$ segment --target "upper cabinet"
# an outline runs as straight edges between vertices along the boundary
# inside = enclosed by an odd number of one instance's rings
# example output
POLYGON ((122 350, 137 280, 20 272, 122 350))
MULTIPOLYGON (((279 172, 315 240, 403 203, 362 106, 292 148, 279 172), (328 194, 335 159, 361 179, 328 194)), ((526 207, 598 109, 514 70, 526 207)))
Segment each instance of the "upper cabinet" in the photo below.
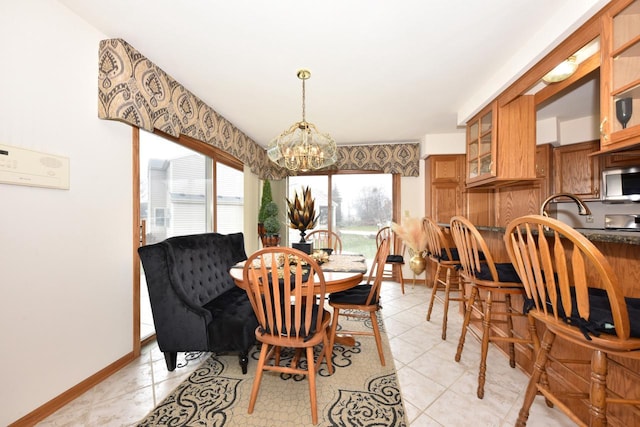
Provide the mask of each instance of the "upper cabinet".
POLYGON ((602 18, 601 71, 601 150, 606 151, 620 150, 640 143, 640 0, 618 1, 602 18))
POLYGON ((496 141, 497 129, 496 122, 497 112, 493 113, 498 103, 494 102, 479 113, 467 124, 467 177, 466 182, 468 184, 493 178, 496 174, 496 165, 495 161, 496 151, 496 141))
POLYGON ((533 95, 522 95, 501 106, 499 100, 492 103, 467 123, 467 172, 466 183, 467 187, 490 186, 500 186, 521 181, 535 179, 535 111, 533 95))

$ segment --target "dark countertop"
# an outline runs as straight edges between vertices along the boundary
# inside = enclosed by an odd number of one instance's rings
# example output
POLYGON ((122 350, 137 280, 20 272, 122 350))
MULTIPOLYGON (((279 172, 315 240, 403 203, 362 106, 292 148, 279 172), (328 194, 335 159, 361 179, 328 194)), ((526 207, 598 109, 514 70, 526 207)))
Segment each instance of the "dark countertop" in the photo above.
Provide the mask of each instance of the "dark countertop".
MULTIPOLYGON (((618 243, 636 245, 640 245, 640 232, 636 231, 626 231, 614 229, 610 230, 598 229, 576 228, 575 230, 579 232, 589 240, 593 242, 618 243)), ((489 231, 501 233, 505 233, 505 227, 483 226, 476 226, 477 229, 481 231, 489 231)), ((443 224, 438 225, 448 228, 450 224, 443 224)))
MULTIPOLYGON (((589 240, 593 242, 618 243, 636 245, 640 245, 640 232, 634 231, 612 230, 596 229, 576 228, 575 230, 582 234, 589 240)), ((505 232, 505 227, 493 227, 477 226, 477 230, 493 231, 503 233, 505 232)))

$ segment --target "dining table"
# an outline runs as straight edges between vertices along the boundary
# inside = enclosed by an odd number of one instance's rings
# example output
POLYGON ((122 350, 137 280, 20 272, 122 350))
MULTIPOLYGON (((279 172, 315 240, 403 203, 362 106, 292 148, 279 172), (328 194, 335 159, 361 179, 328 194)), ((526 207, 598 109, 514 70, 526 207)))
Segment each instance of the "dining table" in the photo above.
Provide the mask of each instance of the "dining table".
MULTIPOLYGON (((367 270, 367 265, 365 257, 359 254, 331 254, 326 262, 320 264, 325 280, 325 290, 326 294, 347 290, 361 283, 367 270)), ((243 279, 243 274, 244 262, 240 262, 230 269, 230 273, 236 285, 242 289, 246 289, 245 283, 243 279)), ((355 340, 353 336, 340 334, 336 336, 335 343, 351 346, 355 346, 355 340)))

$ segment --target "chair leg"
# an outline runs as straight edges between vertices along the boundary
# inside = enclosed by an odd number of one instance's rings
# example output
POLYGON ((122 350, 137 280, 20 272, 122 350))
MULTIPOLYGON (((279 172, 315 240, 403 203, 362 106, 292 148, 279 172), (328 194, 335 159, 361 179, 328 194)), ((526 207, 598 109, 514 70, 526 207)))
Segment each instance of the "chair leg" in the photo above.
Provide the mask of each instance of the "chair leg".
POLYGON ((399 280, 400 280, 402 294, 405 294, 404 284, 404 280, 402 270, 402 265, 398 264, 396 264, 395 267, 397 267, 399 280))
POLYGON ((330 351, 333 352, 337 330, 339 315, 339 308, 335 307, 333 307, 333 314, 331 324, 331 328, 329 344, 330 351))
POLYGON ((465 315, 460 336, 456 354, 455 357, 455 361, 458 362, 460 361, 461 355, 463 349, 467 331, 470 320, 472 310, 475 303, 476 298, 479 292, 477 286, 472 286, 471 293, 468 301, 466 307, 465 315))
POLYGON ((382 366, 385 366, 385 360, 382 345, 381 336, 379 328, 378 323, 376 312, 370 311, 370 316, 374 333, 374 335, 378 351, 380 360, 382 366))
POLYGON ((606 402, 606 382, 608 362, 606 353, 600 350, 593 350, 591 361, 590 396, 590 406, 589 410, 590 416, 590 426, 597 427, 603 427, 607 425, 606 414, 607 405, 606 402))
POLYGON ((483 329, 481 349, 481 356, 478 380, 477 397, 482 400, 484 396, 484 386, 486 378, 486 362, 488 351, 490 335, 492 301, 492 292, 488 290, 485 302, 485 310, 482 323, 483 325, 483 329))
POLYGON ((450 285, 451 269, 447 267, 446 273, 444 294, 443 315, 442 332, 441 336, 442 340, 446 340, 446 335, 448 318, 448 314, 450 295, 450 285))
POLYGON ((516 422, 516 427, 524 427, 526 424, 531 406, 537 394, 538 388, 538 384, 541 380, 542 376, 546 373, 546 368, 545 368, 549 353, 555 339, 555 334, 547 329, 544 336, 534 364, 532 375, 530 378, 525 394, 523 404, 519 412, 518 418, 516 422))
POLYGON ((164 355, 166 364, 168 371, 174 371, 176 367, 177 363, 177 352, 164 352, 164 355))
MULTIPOLYGON (((511 295, 505 293, 505 301, 507 317, 506 316, 508 334, 509 338, 513 338, 513 320, 512 315, 513 311, 511 303, 511 295)), ((515 368, 516 364, 515 355, 515 344, 512 340, 508 342, 509 354, 509 362, 511 368, 515 368)))
POLYGON ((256 370, 256 372, 251 392, 249 405, 248 410, 249 415, 253 412, 259 389, 262 377, 263 372, 263 368, 265 363, 270 346, 263 342, 256 370))
POLYGON ((306 348, 307 363, 308 369, 307 374, 309 385, 310 398, 312 417, 312 422, 314 425, 317 424, 317 408, 316 385, 316 376, 314 358, 314 354, 313 347, 311 346, 306 348))
POLYGON ((248 364, 249 360, 248 357, 248 353, 246 350, 245 352, 241 352, 239 355, 239 362, 243 374, 246 374, 248 370, 248 364))
POLYGON ((439 262, 434 275, 434 279, 432 287, 432 291, 430 299, 430 301, 426 317, 426 321, 430 321, 432 310, 438 289, 438 281, 441 268, 441 264, 440 266, 439 262))
MULTIPOLYGON (((334 371, 332 360, 333 349, 330 344, 331 340, 330 328, 328 327, 324 338, 323 339, 323 346, 324 358, 325 358, 329 374, 332 375, 334 371)), ((319 365, 322 360, 322 356, 319 356, 319 365)))

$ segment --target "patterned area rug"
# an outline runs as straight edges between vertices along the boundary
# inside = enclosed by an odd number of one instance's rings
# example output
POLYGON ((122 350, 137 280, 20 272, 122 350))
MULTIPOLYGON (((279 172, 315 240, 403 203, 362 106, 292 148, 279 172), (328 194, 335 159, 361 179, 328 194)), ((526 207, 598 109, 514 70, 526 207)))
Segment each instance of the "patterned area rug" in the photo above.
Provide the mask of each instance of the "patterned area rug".
MULTIPOLYGON (((248 403, 259 352, 255 347, 250 356, 249 372, 243 376, 236 355, 220 356, 213 355, 198 368, 143 420, 137 425, 148 426, 312 426, 307 377, 264 372, 253 415, 247 413, 248 403)), ((333 354, 334 374, 330 376, 324 363, 317 376, 318 426, 408 426, 396 373, 383 324, 380 319, 386 366, 381 366, 373 337, 357 335, 355 347, 336 345, 333 354)), ((352 318, 348 320, 341 316, 340 326, 347 330, 354 330, 371 327, 370 322, 352 318)), ((288 357, 283 350, 283 358, 288 357)))

